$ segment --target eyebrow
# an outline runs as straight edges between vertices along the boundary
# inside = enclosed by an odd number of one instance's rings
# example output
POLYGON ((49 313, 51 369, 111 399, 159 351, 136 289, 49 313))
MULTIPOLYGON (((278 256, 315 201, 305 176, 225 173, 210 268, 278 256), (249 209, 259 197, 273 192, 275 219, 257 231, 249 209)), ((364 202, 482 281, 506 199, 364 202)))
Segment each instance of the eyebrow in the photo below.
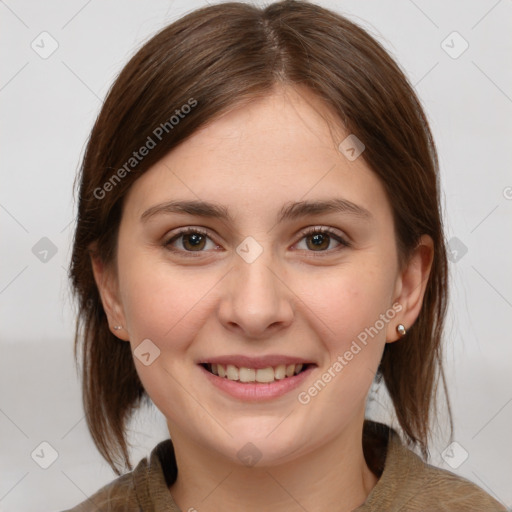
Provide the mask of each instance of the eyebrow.
MULTIPOLYGON (((304 201, 294 202, 285 204, 278 213, 277 218, 278 223, 288 220, 293 220, 311 215, 320 215, 334 212, 348 214, 364 220, 369 221, 373 218, 372 214, 366 209, 354 203, 342 198, 335 198, 326 200, 304 201)), ((226 207, 214 203, 197 200, 174 200, 153 206, 144 212, 141 216, 141 221, 146 221, 150 218, 158 214, 187 214, 207 218, 213 218, 233 223, 233 218, 226 207)))

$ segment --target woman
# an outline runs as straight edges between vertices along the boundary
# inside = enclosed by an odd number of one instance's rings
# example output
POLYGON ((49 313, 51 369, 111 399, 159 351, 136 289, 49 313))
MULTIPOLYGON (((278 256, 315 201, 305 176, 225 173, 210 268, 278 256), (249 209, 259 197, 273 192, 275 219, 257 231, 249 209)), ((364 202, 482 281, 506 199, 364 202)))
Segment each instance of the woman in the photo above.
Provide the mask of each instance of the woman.
POLYGON ((474 483, 425 463, 438 384, 443 385, 441 339, 447 302, 447 266, 439 201, 437 155, 427 121, 416 96, 398 66, 375 40, 344 17, 309 3, 284 1, 263 9, 235 2, 196 10, 158 33, 131 59, 114 84, 92 131, 81 171, 79 211, 71 267, 72 282, 81 308, 75 346, 82 344, 84 404, 89 428, 98 449, 119 476, 121 464, 131 469, 72 510, 174 511, 263 510, 409 511, 506 510, 474 483), (164 413, 171 438, 163 441, 132 471, 124 433, 132 411, 149 399, 164 413), (367 396, 373 380, 383 381, 392 401, 401 432, 365 418, 367 396))

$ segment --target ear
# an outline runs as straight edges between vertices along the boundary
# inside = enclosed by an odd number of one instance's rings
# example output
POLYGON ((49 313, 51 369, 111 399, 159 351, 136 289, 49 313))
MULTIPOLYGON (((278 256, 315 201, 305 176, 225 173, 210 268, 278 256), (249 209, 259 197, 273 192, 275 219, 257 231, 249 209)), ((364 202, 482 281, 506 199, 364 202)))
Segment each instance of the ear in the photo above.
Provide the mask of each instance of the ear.
POLYGON ((122 306, 120 299, 117 276, 112 268, 104 263, 97 254, 95 247, 89 251, 94 278, 99 292, 104 310, 107 316, 110 331, 118 338, 125 341, 129 341, 128 332, 126 328, 126 321, 122 306), (121 326, 121 329, 114 329, 114 326, 121 326))
POLYGON ((429 277, 434 255, 434 246, 432 238, 428 235, 422 235, 414 251, 406 265, 397 278, 394 294, 394 303, 398 302, 402 307, 400 311, 395 317, 394 322, 388 323, 386 337, 388 343, 396 341, 401 338, 396 329, 397 325, 401 323, 407 330, 414 324, 420 312, 429 277))

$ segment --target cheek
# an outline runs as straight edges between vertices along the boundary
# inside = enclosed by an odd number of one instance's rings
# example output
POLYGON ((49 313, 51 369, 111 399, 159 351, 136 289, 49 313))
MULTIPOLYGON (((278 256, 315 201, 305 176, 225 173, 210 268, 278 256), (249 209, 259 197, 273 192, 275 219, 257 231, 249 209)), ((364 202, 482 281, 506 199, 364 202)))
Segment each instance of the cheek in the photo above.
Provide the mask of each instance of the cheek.
POLYGON ((315 281, 315 288, 307 294, 303 289, 304 302, 310 309, 309 315, 311 329, 318 335, 325 350, 326 359, 322 360, 321 366, 315 380, 299 390, 298 401, 309 413, 323 418, 325 430, 332 433, 352 415, 358 413, 364 405, 367 394, 375 375, 385 346, 387 325, 395 315, 395 311, 389 307, 389 283, 385 280, 378 280, 374 277, 382 271, 369 265, 362 269, 358 267, 341 271, 337 270, 335 275, 325 275, 315 281))
MULTIPOLYGON (((390 287, 390 280, 381 278, 384 270, 368 262, 368 264, 336 269, 331 273, 319 273, 315 279, 308 280, 308 289, 304 288, 301 295, 305 303, 314 314, 309 316, 317 319, 325 335, 324 339, 330 346, 330 352, 344 351, 351 341, 359 337, 364 339, 364 333, 376 323, 389 307, 390 287)), ((379 335, 374 334, 370 339, 385 337, 385 330, 379 321, 378 326, 379 335)))
POLYGON ((172 411, 179 410, 190 407, 188 394, 183 392, 181 381, 187 381, 191 358, 189 350, 197 336, 203 321, 210 316, 211 303, 208 292, 218 280, 211 273, 173 268, 168 262, 161 262, 145 257, 143 253, 138 257, 132 253, 132 258, 118 261, 119 280, 122 284, 121 291, 122 303, 137 372, 145 389, 157 407, 168 415, 172 415, 172 411), (151 362, 147 365, 137 357, 139 346, 150 347, 151 362))
POLYGON ((207 305, 207 293, 215 284, 216 278, 206 271, 191 267, 187 269, 174 267, 167 262, 152 258, 148 258, 142 253, 139 257, 135 256, 124 261, 120 259, 118 266, 122 285, 121 296, 128 329, 135 344, 145 338, 150 338, 157 345, 162 344, 169 339, 173 340, 172 347, 179 348, 176 344, 180 339, 187 338, 186 331, 192 332, 197 324, 197 316, 202 313, 207 305))
POLYGON ((325 414, 326 406, 330 412, 325 417, 327 423, 334 425, 346 420, 346 415, 358 410, 364 402, 380 362, 385 345, 387 327, 397 313, 389 305, 391 279, 386 277, 393 275, 383 269, 380 263, 367 260, 364 264, 339 268, 331 273, 319 273, 316 279, 308 280, 309 292, 305 287, 302 291, 304 302, 310 310, 308 317, 312 323, 311 328, 318 335, 325 350, 326 359, 322 360, 321 370, 317 376, 317 380, 310 386, 300 389, 299 402, 316 414, 325 414), (329 404, 339 404, 344 406, 331 408, 329 404))

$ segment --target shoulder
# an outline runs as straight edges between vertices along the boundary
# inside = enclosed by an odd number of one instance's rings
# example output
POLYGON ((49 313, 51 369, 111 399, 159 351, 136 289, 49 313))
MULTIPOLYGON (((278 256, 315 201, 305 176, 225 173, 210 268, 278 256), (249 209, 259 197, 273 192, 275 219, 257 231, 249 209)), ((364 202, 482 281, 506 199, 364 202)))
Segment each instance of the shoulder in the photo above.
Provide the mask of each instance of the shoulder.
POLYGON ((162 466, 159 456, 163 449, 170 444, 170 439, 158 444, 152 451, 150 455, 140 460, 135 468, 130 472, 120 476, 97 491, 92 495, 74 507, 62 512, 112 512, 116 511, 129 512, 139 512, 147 506, 152 509, 152 490, 162 487, 166 489, 162 466))
POLYGON ((422 473, 421 484, 416 498, 418 502, 429 503, 435 504, 437 508, 440 512, 448 511, 453 512, 465 512, 469 510, 487 512, 507 512, 506 508, 481 488, 472 482, 449 471, 423 463, 424 467, 422 473))
MULTIPOLYGON (((133 476, 133 471, 119 477, 101 488, 91 496, 74 507, 62 512, 110 512, 114 510, 122 510, 125 512, 139 512, 140 508, 137 501, 133 476)), ((138 468, 144 461, 140 461, 138 468)))
POLYGON ((506 508, 490 495, 478 486, 464 478, 444 469, 436 467, 425 462, 414 452, 403 445, 397 433, 390 429, 383 471, 378 482, 369 495, 364 505, 357 510, 363 512, 375 512, 385 510, 396 510, 402 512, 418 512, 427 510, 441 512, 507 512, 506 508))
POLYGON ((150 455, 142 459, 132 471, 123 475, 101 488, 91 496, 73 508, 62 512, 139 512, 143 510, 153 510, 175 512, 180 512, 173 501, 168 487, 175 481, 177 474, 177 469, 172 442, 169 438, 156 445, 150 455))

